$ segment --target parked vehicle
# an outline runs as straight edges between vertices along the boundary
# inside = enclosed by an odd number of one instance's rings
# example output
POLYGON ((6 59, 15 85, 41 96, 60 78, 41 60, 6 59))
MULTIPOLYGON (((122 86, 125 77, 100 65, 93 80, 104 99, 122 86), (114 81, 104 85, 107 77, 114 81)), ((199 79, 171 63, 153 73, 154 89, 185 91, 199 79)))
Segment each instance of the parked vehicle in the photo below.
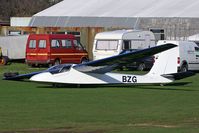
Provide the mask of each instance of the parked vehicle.
MULTIPOLYGON (((125 66, 125 68, 132 69, 136 69, 140 71, 146 70, 150 70, 152 67, 154 63, 154 59, 155 57, 154 56, 150 56, 148 57, 142 58, 134 62, 130 63, 129 64, 125 66)), ((134 51, 138 51, 139 49, 135 50, 130 50, 126 51, 126 50, 121 52, 120 54, 121 54, 134 51)), ((120 70, 121 70, 124 68, 122 67, 120 70)))
POLYGON ((2 51, 1 46, 0 49, 0 64, 3 64, 2 51))
MULTIPOLYGON (((189 70, 199 70, 199 47, 195 42, 189 41, 176 41, 164 40, 160 40, 162 41, 158 41, 157 45, 165 44, 167 43, 171 43, 179 46, 177 47, 175 47, 172 52, 173 56, 172 56, 173 58, 172 59, 176 60, 177 63, 176 63, 178 71, 183 72, 185 72, 189 70)), ((167 58, 166 55, 165 58, 167 58)))
POLYGON ((27 64, 32 65, 47 64, 52 65, 56 65, 66 63, 82 63, 88 61, 88 54, 81 44, 77 41, 74 35, 70 35, 50 34, 31 34, 28 39, 26 49, 26 60, 27 64))
MULTIPOLYGON (((156 45, 155 40, 154 34, 150 31, 129 30, 117 30, 115 31, 103 32, 96 34, 94 41, 93 48, 93 59, 95 60, 108 57, 111 56, 120 54, 124 52, 141 49, 148 48, 152 47, 156 45)), ((148 59, 138 60, 140 61, 130 63, 129 68, 130 66, 138 69, 139 70, 143 70, 147 68, 149 69, 152 67, 153 63, 153 57, 149 57, 148 59)))
POLYGON ((25 54, 26 44, 28 36, 26 35, 22 36, 8 36, 0 37, 0 45, 2 54, 1 55, 1 59, 0 64, 2 65, 6 65, 9 61, 20 60, 25 60, 25 54))

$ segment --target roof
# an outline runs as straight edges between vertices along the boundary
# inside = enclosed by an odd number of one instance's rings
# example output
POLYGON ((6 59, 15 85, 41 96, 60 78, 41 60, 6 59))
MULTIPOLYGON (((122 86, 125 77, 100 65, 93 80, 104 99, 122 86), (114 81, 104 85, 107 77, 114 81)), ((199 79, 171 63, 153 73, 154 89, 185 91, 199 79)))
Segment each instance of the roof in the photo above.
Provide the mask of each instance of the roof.
POLYGON ((30 34, 30 36, 28 37, 35 38, 41 38, 45 37, 54 38, 75 38, 75 36, 71 34, 30 34))
POLYGON ((194 34, 196 35, 189 36, 188 39, 190 41, 199 41, 199 34, 194 34))
POLYGON ((143 31, 135 30, 114 30, 116 31, 111 31, 101 32, 96 34, 95 39, 122 39, 122 38, 125 34, 132 33, 139 33, 143 31))
POLYGON ((0 26, 10 26, 10 22, 4 21, 0 21, 0 26))
POLYGON ((162 0, 111 0, 63 0, 63 1, 34 15, 30 23, 30 26, 50 26, 54 27, 58 26, 69 27, 111 27, 118 26, 131 27, 137 22, 137 18, 158 17, 162 17, 171 18, 175 17, 186 18, 199 18, 199 12, 197 12, 199 5, 199 1, 193 0, 162 0))
POLYGON ((95 39, 122 39, 122 36, 126 33, 134 31, 132 30, 128 30, 130 31, 126 30, 114 30, 116 31, 111 31, 101 32, 96 34, 95 39))

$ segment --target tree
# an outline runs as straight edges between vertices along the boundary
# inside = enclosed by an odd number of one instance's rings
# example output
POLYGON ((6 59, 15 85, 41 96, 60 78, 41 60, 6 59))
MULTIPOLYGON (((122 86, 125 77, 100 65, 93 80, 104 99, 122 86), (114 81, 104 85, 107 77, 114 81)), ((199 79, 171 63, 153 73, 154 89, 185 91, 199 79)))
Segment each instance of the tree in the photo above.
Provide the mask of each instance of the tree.
POLYGON ((10 19, 10 17, 29 17, 55 4, 63 0, 0 0, 0 16, 0 20, 7 21, 11 20, 10 19))

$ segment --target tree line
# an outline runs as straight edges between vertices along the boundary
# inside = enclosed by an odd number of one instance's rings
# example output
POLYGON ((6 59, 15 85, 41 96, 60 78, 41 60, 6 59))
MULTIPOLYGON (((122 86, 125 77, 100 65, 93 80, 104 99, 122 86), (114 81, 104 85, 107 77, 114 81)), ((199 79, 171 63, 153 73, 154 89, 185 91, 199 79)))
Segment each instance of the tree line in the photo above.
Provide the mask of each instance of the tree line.
POLYGON ((10 19, 10 17, 29 17, 51 6, 63 0, 0 0, 0 20, 3 21, 9 21, 10 19))

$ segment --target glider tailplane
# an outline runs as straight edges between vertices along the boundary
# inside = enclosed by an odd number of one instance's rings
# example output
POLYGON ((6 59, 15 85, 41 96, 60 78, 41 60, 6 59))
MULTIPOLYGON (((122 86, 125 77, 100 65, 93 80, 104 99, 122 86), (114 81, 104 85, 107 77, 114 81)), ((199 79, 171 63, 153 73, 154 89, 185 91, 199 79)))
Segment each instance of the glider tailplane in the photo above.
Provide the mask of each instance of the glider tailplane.
POLYGON ((162 75, 164 77, 170 79, 178 80, 189 77, 195 75, 195 73, 190 71, 186 71, 188 72, 182 72, 170 74, 166 74, 162 75))

